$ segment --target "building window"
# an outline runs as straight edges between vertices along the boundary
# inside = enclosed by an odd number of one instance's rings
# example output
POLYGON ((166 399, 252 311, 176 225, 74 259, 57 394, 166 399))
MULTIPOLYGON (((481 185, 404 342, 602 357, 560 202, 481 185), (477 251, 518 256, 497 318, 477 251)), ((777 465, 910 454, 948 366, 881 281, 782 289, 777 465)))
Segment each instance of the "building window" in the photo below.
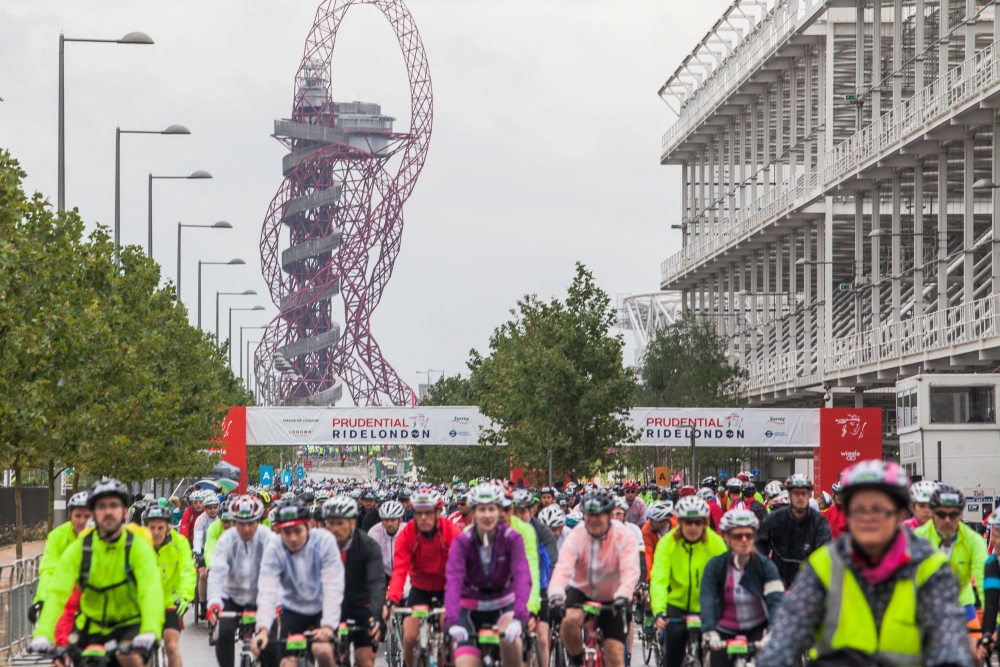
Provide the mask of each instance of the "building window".
POLYGON ((917 425, 918 418, 917 403, 917 389, 913 388, 897 394, 896 418, 897 424, 897 430, 917 425))
POLYGON ((964 423, 996 423, 994 387, 931 387, 930 389, 931 413, 931 422, 959 424, 964 423))

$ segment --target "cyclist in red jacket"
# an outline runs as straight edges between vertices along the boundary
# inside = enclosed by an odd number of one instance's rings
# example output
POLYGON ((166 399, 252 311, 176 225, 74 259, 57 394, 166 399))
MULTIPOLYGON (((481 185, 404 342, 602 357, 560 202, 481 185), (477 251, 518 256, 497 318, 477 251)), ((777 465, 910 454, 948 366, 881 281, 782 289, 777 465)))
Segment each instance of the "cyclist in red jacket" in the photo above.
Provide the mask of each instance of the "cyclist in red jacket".
MULTIPOLYGON (((398 534, 393 555, 393 571, 383 613, 385 620, 390 617, 393 607, 401 602, 405 583, 409 575, 411 587, 405 606, 424 605, 432 608, 444 606, 445 573, 450 546, 461 531, 453 522, 442 516, 443 500, 434 489, 420 489, 411 496, 413 507, 413 520, 405 524, 398 534)), ((418 638, 419 620, 409 617, 403 621, 403 636, 404 658, 407 667, 411 667, 413 654, 418 638)))
POLYGON ((178 532, 188 540, 188 542, 193 544, 193 529, 195 521, 204 510, 203 501, 203 496, 201 490, 194 490, 189 495, 190 506, 183 512, 178 528, 178 532))

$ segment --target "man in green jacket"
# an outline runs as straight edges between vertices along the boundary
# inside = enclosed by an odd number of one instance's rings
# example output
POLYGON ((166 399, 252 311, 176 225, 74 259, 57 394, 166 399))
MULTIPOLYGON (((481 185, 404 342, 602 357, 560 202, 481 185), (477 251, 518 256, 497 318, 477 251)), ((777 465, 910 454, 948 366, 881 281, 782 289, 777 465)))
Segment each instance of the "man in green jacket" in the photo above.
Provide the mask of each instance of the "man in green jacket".
POLYGON ((650 582, 651 609, 656 616, 656 630, 667 628, 666 667, 680 667, 684 659, 686 627, 684 621, 687 614, 700 614, 700 583, 706 564, 714 557, 727 552, 728 548, 724 540, 708 527, 709 508, 706 501, 696 496, 683 496, 674 507, 679 525, 657 542, 650 582))
POLYGON ((505 499, 505 504, 502 510, 503 521, 507 523, 520 534, 523 539, 531 577, 531 588, 527 608, 533 616, 537 617, 541 608, 540 587, 540 577, 538 559, 538 546, 536 533, 534 527, 513 515, 513 505, 510 499, 505 499))
POLYGON ((153 506, 147 510, 146 525, 156 551, 162 581, 165 610, 165 618, 162 635, 165 653, 170 667, 183 667, 179 645, 179 636, 183 628, 182 621, 186 609, 194 597, 197 580, 197 574, 190 545, 178 532, 171 527, 172 512, 168 507, 153 506))
POLYGON ((94 483, 89 492, 88 507, 94 513, 95 529, 86 531, 66 549, 47 587, 46 599, 30 646, 31 652, 50 652, 53 648, 55 627, 74 588, 80 586, 79 612, 75 624, 78 635, 77 645, 105 644, 113 639, 120 643, 131 642, 135 652, 115 655, 120 667, 141 667, 162 634, 165 608, 156 552, 139 526, 126 526, 126 512, 131 499, 127 487, 119 481, 105 479, 94 483))
POLYGON ((67 502, 67 509, 69 513, 69 520, 52 530, 47 537, 44 551, 39 566, 38 583, 33 606, 29 608, 28 615, 29 622, 36 624, 47 594, 47 588, 63 554, 70 544, 75 541, 93 515, 87 505, 87 492, 83 491, 73 495, 67 502))
POLYGON ((209 527, 206 533, 203 555, 206 569, 210 569, 213 561, 216 544, 224 531, 236 525, 231 514, 227 511, 223 511, 220 516, 220 520, 212 523, 209 527))

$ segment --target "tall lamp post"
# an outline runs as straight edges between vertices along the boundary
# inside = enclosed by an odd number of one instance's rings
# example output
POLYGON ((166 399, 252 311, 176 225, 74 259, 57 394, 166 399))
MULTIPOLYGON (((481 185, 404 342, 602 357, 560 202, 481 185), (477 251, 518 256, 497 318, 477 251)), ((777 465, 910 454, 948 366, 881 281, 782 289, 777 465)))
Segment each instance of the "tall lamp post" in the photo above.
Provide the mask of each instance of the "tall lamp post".
POLYGON ((245 261, 239 258, 235 258, 228 261, 216 262, 199 260, 198 265, 198 276, 197 323, 199 330, 202 326, 202 265, 245 265, 245 261))
POLYGON ((220 343, 219 332, 219 326, 220 296, 225 295, 257 295, 256 290, 248 289, 242 292, 226 292, 216 291, 216 298, 215 318, 216 322, 216 341, 218 347, 220 343))
POLYGON ((213 177, 210 173, 204 170, 197 170, 186 176, 159 176, 149 173, 148 179, 148 225, 147 256, 152 259, 153 235, 152 210, 153 179, 172 179, 197 180, 212 179, 213 177))
MULTIPOLYGON (((262 341, 254 341, 246 340, 246 374, 245 379, 248 391, 250 390, 250 344, 258 344, 262 341)), ((255 386, 253 390, 256 399, 259 403, 259 397, 255 386)), ((243 358, 243 349, 241 344, 241 359, 243 358)), ((241 366, 243 365, 241 360, 241 366)))
MULTIPOLYGON (((228 340, 232 340, 232 315, 233 311, 264 311, 265 307, 261 305, 258 305, 251 308, 239 308, 229 307, 229 336, 228 340)), ((230 364, 232 360, 231 348, 230 349, 230 364)))
POLYGON ((57 207, 59 211, 65 211, 65 104, 64 81, 64 42, 106 43, 140 45, 153 45, 153 40, 143 32, 131 32, 118 39, 104 39, 66 38, 62 32, 59 36, 58 77, 58 112, 57 149, 58 153, 57 194, 57 207))
POLYGON ((269 329, 274 325, 270 324, 269 325, 257 326, 240 326, 240 372, 243 373, 243 333, 244 329, 248 330, 257 329, 269 329))
MULTIPOLYGON (((125 130, 121 130, 120 127, 116 127, 115 196, 114 242, 116 250, 116 261, 120 261, 117 250, 120 245, 120 195, 121 191, 120 182, 120 140, 122 134, 148 134, 171 135, 189 135, 190 131, 182 125, 169 125, 166 129, 159 131, 125 130)), ((151 244, 147 255, 151 258, 151 244)))
POLYGON ((177 248, 177 271, 176 275, 177 289, 177 300, 182 302, 181 295, 181 230, 185 227, 224 229, 233 229, 232 225, 226 221, 219 221, 211 225, 199 225, 178 223, 177 237, 178 241, 177 248))

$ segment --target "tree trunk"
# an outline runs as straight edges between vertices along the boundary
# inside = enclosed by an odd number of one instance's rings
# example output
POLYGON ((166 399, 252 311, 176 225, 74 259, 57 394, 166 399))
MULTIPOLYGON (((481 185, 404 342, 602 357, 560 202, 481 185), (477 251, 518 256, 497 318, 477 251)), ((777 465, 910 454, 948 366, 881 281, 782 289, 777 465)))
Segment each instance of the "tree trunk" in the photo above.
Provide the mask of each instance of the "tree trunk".
POLYGON ((54 527, 55 482, 56 477, 55 468, 55 462, 51 458, 47 463, 48 499, 47 533, 50 533, 54 527))
POLYGON ((78 491, 79 475, 75 466, 72 465, 68 467, 73 470, 72 490, 72 494, 76 494, 78 491))
POLYGON ((13 470, 15 477, 14 491, 15 511, 15 554, 17 560, 23 558, 23 525, 22 502, 21 467, 19 457, 14 462, 13 470))

